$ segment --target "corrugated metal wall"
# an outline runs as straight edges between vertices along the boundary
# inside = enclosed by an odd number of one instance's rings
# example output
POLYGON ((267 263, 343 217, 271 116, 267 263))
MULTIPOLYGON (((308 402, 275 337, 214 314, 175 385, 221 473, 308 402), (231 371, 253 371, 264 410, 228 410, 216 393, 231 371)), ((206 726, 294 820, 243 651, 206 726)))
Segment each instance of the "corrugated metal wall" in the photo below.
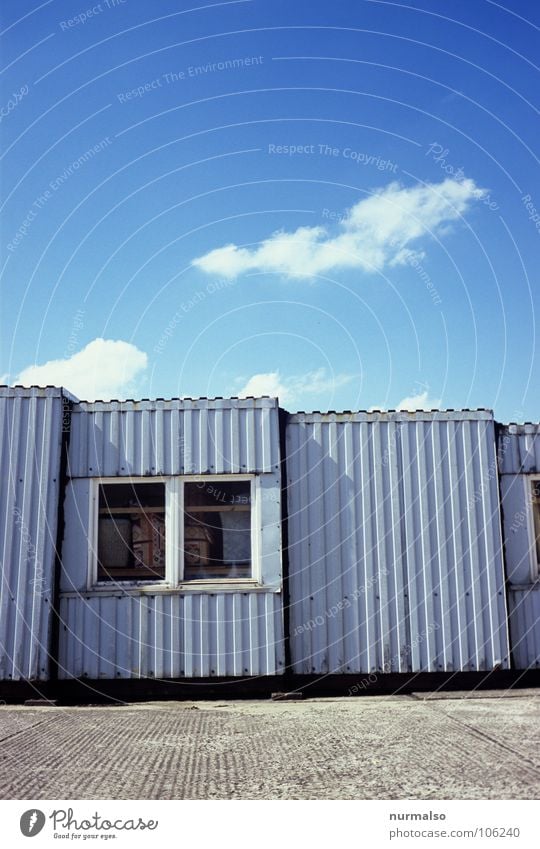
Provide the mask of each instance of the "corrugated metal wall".
POLYGON ((51 622, 51 605, 60 485, 59 481, 63 407, 61 390, 53 388, 15 389, 1 386, 0 394, 0 551, 2 574, 0 593, 0 680, 47 679, 49 672, 49 642, 51 622))
POLYGON ((494 424, 490 412, 418 413, 297 414, 290 417, 287 427, 287 459, 291 600, 291 648, 294 668, 297 673, 380 672, 488 670, 499 664, 507 668, 509 660, 495 448, 494 424))
POLYGON ((145 402, 81 403, 74 405, 69 457, 70 480, 66 496, 66 532, 62 555, 61 590, 60 673, 62 677, 185 677, 271 675, 284 672, 284 650, 281 551, 281 486, 278 406, 276 399, 209 399, 145 402), (262 585, 241 591, 205 591, 184 585, 152 592, 141 587, 123 590, 121 586, 89 590, 87 584, 90 565, 88 544, 91 489, 90 477, 247 473, 258 475, 257 500, 253 514, 256 530, 262 585))
POLYGON ((69 475, 75 477, 240 473, 258 473, 274 471, 279 467, 279 431, 277 402, 274 398, 254 399, 192 399, 161 401, 79 403, 74 407, 69 459, 69 475))
MULTIPOLYGON (((63 563, 64 578, 76 577, 80 592, 63 592, 60 673, 64 677, 192 677, 275 674, 284 671, 284 649, 280 557, 278 408, 274 399, 202 400, 74 404, 69 467, 73 480, 68 501, 69 561, 63 563), (268 584, 265 591, 85 593, 88 477, 217 473, 259 473, 265 481, 261 529, 268 584)), ((293 667, 297 673, 482 670, 509 663, 493 417, 487 412, 441 413, 299 414, 289 417, 287 428, 291 627, 293 667)), ((0 389, 0 555, 3 561, 0 606, 0 679, 47 679, 49 671, 50 612, 58 504, 63 405, 62 389, 0 389)), ((519 668, 540 664, 540 585, 531 560, 529 475, 540 473, 540 425, 501 427, 498 454, 504 517, 514 664, 519 668)))
POLYGON ((536 424, 507 425, 499 429, 498 450, 507 576, 509 588, 510 631, 513 665, 520 670, 540 666, 540 576, 535 547, 535 538, 531 498, 531 477, 540 474, 540 425, 536 424))
POLYGON ((281 594, 273 592, 246 593, 223 592, 217 593, 158 594, 145 596, 63 597, 61 604, 61 615, 65 637, 61 642, 59 677, 118 678, 148 677, 165 678, 272 675, 282 673, 284 666, 283 624, 281 594))

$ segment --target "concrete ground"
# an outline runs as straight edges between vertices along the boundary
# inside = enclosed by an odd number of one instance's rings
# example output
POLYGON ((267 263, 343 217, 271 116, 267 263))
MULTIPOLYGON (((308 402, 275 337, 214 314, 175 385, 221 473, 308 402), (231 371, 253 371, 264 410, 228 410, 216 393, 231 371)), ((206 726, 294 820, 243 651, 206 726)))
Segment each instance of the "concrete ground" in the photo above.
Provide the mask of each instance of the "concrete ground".
POLYGON ((159 702, 112 706, 59 708, 0 706, 0 797, 6 799, 368 799, 378 798, 537 799, 540 791, 540 690, 520 690, 499 692, 321 699, 290 702, 251 701, 159 702))

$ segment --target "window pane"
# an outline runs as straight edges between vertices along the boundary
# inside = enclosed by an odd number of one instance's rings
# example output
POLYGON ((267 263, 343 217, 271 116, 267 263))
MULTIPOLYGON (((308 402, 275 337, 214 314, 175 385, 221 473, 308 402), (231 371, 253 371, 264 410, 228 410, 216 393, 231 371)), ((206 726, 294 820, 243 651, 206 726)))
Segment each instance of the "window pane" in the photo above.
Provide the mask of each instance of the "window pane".
POLYGON ((101 485, 99 493, 98 564, 98 580, 162 580, 165 576, 165 485, 161 483, 140 483, 134 484, 115 483, 101 485))
POLYGON ((251 486, 249 481, 228 481, 211 480, 195 483, 185 483, 184 491, 184 580, 246 578, 251 577, 251 486))

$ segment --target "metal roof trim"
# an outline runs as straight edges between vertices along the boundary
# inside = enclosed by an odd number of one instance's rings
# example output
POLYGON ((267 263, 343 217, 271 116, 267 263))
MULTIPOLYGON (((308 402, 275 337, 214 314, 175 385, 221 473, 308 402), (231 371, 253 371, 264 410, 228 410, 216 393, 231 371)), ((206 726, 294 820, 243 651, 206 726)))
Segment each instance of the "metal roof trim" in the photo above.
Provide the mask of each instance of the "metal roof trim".
POLYGON ((510 423, 501 425, 501 427, 511 435, 527 435, 540 433, 540 423, 527 422, 523 423, 510 423))
POLYGON ((137 400, 129 399, 124 401, 114 400, 109 401, 97 400, 92 402, 84 401, 79 401, 74 405, 73 413, 89 413, 113 411, 122 412, 166 410, 229 409, 278 409, 278 399, 267 396, 242 398, 202 398, 148 399, 137 400))
POLYGON ((349 412, 343 413, 332 412, 322 413, 317 411, 313 412, 300 412, 291 414, 290 420, 297 423, 330 422, 345 423, 349 422, 400 421, 450 421, 476 420, 494 421, 494 414, 492 410, 484 409, 471 410, 464 409, 462 410, 435 410, 427 411, 419 410, 415 411, 397 410, 381 411, 383 410, 349 412))
POLYGON ((45 398, 65 398, 70 401, 74 402, 78 402, 77 398, 65 388, 51 385, 43 386, 32 385, 30 386, 22 386, 17 384, 12 386, 6 385, 0 385, 0 397, 7 398, 30 398, 34 397, 45 398))

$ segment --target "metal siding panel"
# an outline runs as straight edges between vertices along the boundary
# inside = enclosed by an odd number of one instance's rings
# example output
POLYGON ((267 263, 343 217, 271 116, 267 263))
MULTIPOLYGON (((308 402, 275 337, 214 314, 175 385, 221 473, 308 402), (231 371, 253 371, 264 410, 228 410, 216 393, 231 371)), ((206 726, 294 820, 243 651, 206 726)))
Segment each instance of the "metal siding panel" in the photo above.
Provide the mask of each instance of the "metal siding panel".
POLYGON ((255 464, 257 438, 254 415, 253 410, 249 410, 245 416, 246 438, 246 458, 247 468, 253 468, 255 464))
POLYGON ((142 474, 147 475, 153 474, 152 461, 155 441, 153 424, 158 410, 153 410, 151 414, 149 410, 144 410, 140 416, 138 422, 141 428, 140 439, 141 461, 141 470, 142 474))
POLYGON ((273 675, 283 672, 283 625, 279 593, 245 593, 208 594, 137 596, 95 596, 84 599, 72 596, 62 600, 62 614, 67 626, 63 640, 61 678, 85 676, 92 679, 122 677, 206 677, 210 675, 242 676, 247 675, 273 675))
POLYGON ((249 623, 245 614, 245 606, 243 597, 241 595, 236 597, 235 620, 235 642, 236 652, 239 658, 238 675, 249 675, 249 655, 250 651, 249 638, 249 623))
POLYGON ((498 443, 498 449, 499 467, 501 474, 527 474, 540 473, 540 424, 525 424, 521 425, 509 425, 499 428, 498 443))
MULTIPOLYGON (((483 431, 482 436, 479 440, 482 467, 486 470, 485 477, 486 492, 481 504, 481 522, 486 531, 481 542, 486 563, 497 562, 503 558, 502 530, 500 520, 500 497, 498 485, 497 464, 494 427, 491 423, 478 424, 479 430, 483 431)), ((485 585, 485 602, 483 612, 487 651, 486 663, 505 662, 508 651, 508 633, 507 612, 504 583, 501 575, 491 570, 481 571, 481 577, 485 585)))
POLYGON ((372 507, 374 546, 371 553, 374 561, 375 574, 377 578, 377 588, 375 599, 379 603, 375 605, 376 649, 376 670, 381 672, 386 659, 385 640, 388 630, 389 619, 388 608, 387 588, 384 573, 390 565, 386 563, 384 539, 386 524, 384 515, 385 503, 385 497, 380 464, 382 456, 380 433, 381 428, 379 422, 376 427, 370 428, 370 451, 371 485, 373 494, 372 507))
POLYGON ((16 577, 14 612, 13 643, 14 648, 12 674, 14 679, 33 677, 27 669, 25 662, 27 646, 32 638, 28 628, 27 611, 27 593, 31 598, 35 593, 27 591, 30 587, 28 572, 30 556, 25 538, 32 540, 32 546, 37 543, 34 524, 39 508, 40 492, 34 481, 34 465, 30 454, 36 442, 36 408, 35 399, 31 398, 28 402, 28 422, 19 444, 19 455, 18 462, 20 473, 22 514, 26 517, 23 527, 23 533, 19 534, 19 549, 16 553, 19 566, 16 577))
POLYGON ((324 462, 321 443, 322 439, 320 423, 316 423, 310 430, 310 437, 307 444, 307 463, 309 471, 309 485, 305 490, 309 504, 308 519, 308 534, 307 543, 310 554, 309 560, 311 577, 310 586, 310 608, 309 623, 314 623, 311 632, 311 650, 310 654, 311 672, 328 673, 327 644, 327 621, 324 616, 326 604, 326 591, 328 574, 333 572, 331 564, 327 564, 324 536, 325 515, 323 502, 324 490, 324 480, 323 476, 324 462))
POLYGON ((391 629, 390 633, 391 649, 391 670, 402 672, 408 670, 408 655, 407 632, 408 602, 404 594, 405 589, 403 564, 404 556, 402 541, 402 500, 397 451, 392 451, 398 447, 400 435, 395 423, 391 422, 387 427, 385 453, 390 458, 385 470, 381 459, 381 470, 388 473, 387 483, 389 490, 389 518, 391 530, 388 541, 390 549, 391 566, 386 577, 389 585, 391 629))
POLYGON ((211 623, 213 612, 211 603, 215 597, 210 597, 205 594, 201 594, 196 597, 198 602, 199 645, 200 646, 199 655, 200 658, 199 677, 206 677, 210 676, 211 670, 211 659, 210 655, 211 651, 211 623))
POLYGON ((163 599, 161 595, 152 598, 152 615, 149 616, 149 642, 150 670, 149 674, 151 677, 162 678, 163 676, 164 656, 166 652, 164 645, 163 632, 163 599))
MULTIPOLYGON (((484 501, 483 497, 478 500, 474 500, 473 509, 469 511, 469 546, 470 594, 472 609, 470 620, 470 632, 473 642, 470 660, 472 669, 487 669, 483 650, 485 643, 483 623, 483 612, 484 596, 482 582, 482 571, 474 567, 485 562, 478 544, 482 532, 478 514, 480 506, 484 501)), ((472 425, 468 422, 463 428, 465 458, 470 474, 465 477, 470 485, 467 494, 467 504, 476 492, 484 495, 482 470, 477 462, 478 458, 473 445, 471 429, 472 425)))
POLYGON ((270 399, 253 399, 246 401, 232 399, 225 401, 198 400, 196 408, 189 401, 151 402, 113 402, 79 403, 74 406, 70 455, 70 473, 72 477, 163 475, 243 472, 258 473, 273 471, 279 465, 279 429, 277 401, 270 399))
POLYGON ((425 459, 427 475, 425 487, 428 509, 428 523, 425 534, 429 567, 427 571, 429 577, 426 582, 426 593, 428 597, 426 604, 426 632, 425 642, 427 655, 426 662, 429 669, 437 672, 440 668, 440 648, 439 635, 443 620, 441 605, 441 599, 440 550, 438 544, 438 513, 440 505, 437 499, 435 482, 438 467, 443 460, 440 456, 434 457, 434 434, 440 428, 429 421, 423 424, 423 434, 422 449, 425 459))
POLYGON ((114 672, 116 677, 123 678, 130 677, 132 665, 132 619, 131 615, 132 609, 129 599, 126 604, 115 604, 116 610, 116 651, 117 655, 121 660, 114 672))
POLYGON ((227 632, 230 631, 230 625, 227 619, 226 598, 226 594, 220 594, 216 599, 215 604, 216 614, 215 643, 216 647, 215 652, 215 674, 218 676, 223 676, 227 674, 229 658, 227 638, 227 632))
POLYGON ((167 412, 164 418, 164 455, 162 468, 159 474, 165 474, 168 468, 177 468, 184 471, 185 467, 185 462, 184 457, 185 447, 181 423, 180 413, 177 406, 172 406, 167 412))
POLYGON ((88 447, 88 470, 87 475, 94 476, 99 473, 98 471, 103 465, 104 446, 106 438, 103 432, 103 413, 99 411, 93 416, 88 435, 89 442, 88 447))
POLYGON ((358 637, 360 629, 359 605, 357 601, 365 587, 365 577, 363 573, 363 564, 360 560, 358 535, 355 531, 359 524, 357 512, 358 502, 352 479, 352 469, 355 459, 357 448, 354 443, 354 432, 351 424, 344 424, 343 457, 344 472, 340 477, 340 502, 343 506, 341 527, 342 539, 341 556, 344 567, 343 578, 344 661, 345 672, 349 672, 353 664, 358 663, 358 657, 362 649, 358 637))
POLYGON ((359 471, 354 470, 354 481, 361 482, 360 496, 362 507, 362 526, 364 530, 363 540, 364 544, 363 553, 363 561, 365 565, 366 590, 365 597, 365 625, 362 635, 367 653, 367 667, 358 666, 352 671, 375 671, 378 667, 378 645, 376 623, 376 612, 378 608, 378 586, 379 572, 374 555, 376 548, 373 530, 373 517, 374 513, 373 498, 373 478, 370 446, 371 428, 363 421, 359 426, 361 445, 361 461, 359 471))
POLYGON ((194 457, 196 456, 194 448, 193 421, 193 412, 187 409, 183 413, 179 413, 183 428, 182 432, 183 442, 183 466, 179 469, 184 473, 191 473, 196 469, 194 457))
POLYGON ((465 671, 467 653, 462 636, 465 632, 467 627, 467 617, 464 572, 462 566, 464 561, 461 522, 462 499, 459 489, 459 481, 461 473, 461 467, 458 456, 458 425, 453 423, 450 428, 451 436, 449 441, 450 479, 451 503, 451 523, 453 538, 453 546, 454 560, 453 565, 456 607, 455 628, 453 635, 454 667, 456 671, 465 671))
POLYGON ((198 465, 200 473, 209 473, 209 446, 210 438, 208 416, 208 409, 202 409, 197 412, 198 440, 198 465))
MULTIPOLYGON (((121 472, 127 475, 134 475, 139 473, 139 469, 136 458, 136 434, 133 427, 134 423, 133 416, 129 411, 124 411, 121 415, 123 425, 122 430, 123 452, 123 462, 121 465, 121 472)), ((73 416, 72 421, 72 429, 75 430, 80 420, 84 421, 85 419, 91 422, 93 418, 92 412, 80 412, 82 413, 73 416)), ((97 471, 102 476, 107 476, 112 469, 104 468, 97 471)), ((85 472, 82 468, 81 470, 72 471, 72 476, 85 476, 85 472)))
POLYGON ((242 676, 244 669, 242 650, 243 642, 242 625, 241 596, 234 594, 231 599, 232 603, 232 636, 233 658, 233 675, 238 676, 242 676))
POLYGON ((412 671, 416 671, 422 668, 421 645, 420 641, 412 636, 420 632, 421 600, 424 593, 418 591, 416 564, 422 562, 421 540, 419 518, 419 512, 416 508, 417 494, 420 488, 418 477, 417 465, 414 461, 415 453, 415 446, 411 442, 415 435, 414 428, 404 426, 401 442, 403 473, 403 497, 406 553, 405 557, 406 581, 409 614, 409 626, 411 637, 409 645, 410 661, 412 671), (418 550, 420 539, 420 552, 418 550))
POLYGON ((230 472, 238 472, 242 471, 241 464, 240 437, 241 437, 240 428, 240 412, 237 407, 232 407, 230 413, 229 419, 230 425, 230 437, 231 453, 230 472))
POLYGON ((115 469, 115 474, 118 474, 119 460, 119 438, 120 434, 119 423, 119 415, 118 411, 113 411, 105 418, 104 423, 103 441, 104 443, 103 450, 104 454, 103 459, 103 463, 106 467, 115 469))
POLYGON ((533 576, 532 567, 535 552, 531 552, 531 542, 529 534, 530 510, 530 503, 527 498, 530 482, 526 475, 514 474, 503 474, 501 478, 501 493, 507 578, 512 585, 523 585, 531 582, 533 576))
POLYGON ((448 491, 449 487, 447 429, 437 427, 433 428, 432 455, 434 490, 434 501, 436 513, 436 532, 434 556, 437 564, 438 610, 438 620, 441 624, 440 630, 436 631, 437 646, 436 669, 452 669, 454 661, 452 654, 452 609, 454 600, 452 590, 451 574, 453 567, 453 549, 449 519, 449 500, 448 491))
POLYGON ((212 463, 211 468, 214 473, 226 473, 229 462, 229 456, 227 438, 227 429, 224 422, 224 412, 222 406, 218 406, 211 412, 212 426, 210 433, 212 441, 212 456, 211 454, 212 463))
POLYGON ((182 599, 179 595, 169 596, 171 615, 170 626, 169 631, 170 635, 171 657, 171 662, 169 675, 173 678, 181 677, 181 672, 183 669, 183 645, 182 622, 182 599))
MULTIPOLYGON (((75 643, 74 639, 67 640, 61 638, 59 648, 59 678, 67 677, 66 670, 74 668, 73 651, 75 643)), ((60 631, 62 635, 67 631, 70 626, 69 618, 71 609, 68 599, 61 599, 59 608, 60 614, 60 631)))
MULTIPOLYGON (((271 428, 271 414, 269 409, 263 409, 259 411, 261 422, 261 441, 260 454, 262 466, 264 471, 271 471, 273 459, 272 454, 273 436, 271 428)), ((279 436, 277 444, 279 445, 279 436)))
POLYGON ((136 601, 135 606, 136 613, 135 622, 135 631, 137 639, 136 648, 137 652, 134 665, 134 673, 137 678, 145 677, 146 661, 145 663, 147 642, 146 637, 146 631, 148 620, 146 598, 142 597, 136 601))
POLYGON ((263 674, 271 675, 273 670, 277 668, 276 657, 276 645, 275 641, 276 637, 275 625, 274 604, 275 599, 274 594, 265 594, 264 601, 264 631, 262 644, 264 651, 264 655, 263 674))
POLYGON ((117 657, 117 631, 116 614, 117 606, 114 598, 105 598, 101 604, 99 613, 100 619, 100 628, 102 636, 100 647, 99 660, 99 677, 108 678, 114 677, 115 669, 114 659, 117 657))
MULTIPOLYGON (((323 513, 326 518, 324 525, 324 551, 332 563, 341 563, 340 548, 340 530, 342 505, 339 499, 339 490, 338 459, 339 449, 335 423, 331 422, 325 430, 328 442, 322 446, 327 458, 323 466, 323 474, 324 478, 322 492, 323 513)), ((342 569, 333 569, 328 576, 326 592, 324 616, 327 623, 328 669, 330 673, 341 672, 344 665, 343 638, 343 628, 342 617, 332 615, 335 605, 342 599, 342 569)))
POLYGON ((537 584, 524 589, 511 589, 509 593, 510 623, 510 628, 513 664, 517 669, 540 668, 540 588, 537 584))
POLYGON ((288 471, 287 485, 289 536, 289 560, 298 565, 289 573, 290 599, 290 628, 297 650, 295 661, 295 671, 300 672, 306 671, 307 655, 309 648, 309 639, 306 633, 303 618, 307 612, 304 595, 309 574, 309 562, 307 546, 307 525, 308 511, 300 509, 298 495, 302 488, 306 473, 306 452, 299 450, 300 442, 305 436, 305 429, 301 424, 294 428, 286 428, 286 457, 291 458, 296 474, 293 478, 288 471))
POLYGON ((85 591, 87 586, 88 566, 88 520, 90 508, 90 479, 75 479, 67 483, 64 500, 65 521, 64 536, 62 543, 62 558, 60 576, 60 592, 85 591))
MULTIPOLYGON (((68 652, 72 645, 72 641, 60 640, 58 660, 59 672, 59 676, 63 678, 63 671, 67 669, 69 663, 68 656, 68 652)), ((67 627, 67 618, 69 607, 69 603, 67 599, 61 599, 59 607, 60 629, 64 631, 67 627)))
POLYGON ((60 449, 62 436, 62 392, 55 388, 7 388, 0 388, 0 495, 2 506, 0 522, 0 551, 2 574, 0 589, 0 679, 22 680, 47 680, 49 665, 50 605, 53 581, 59 490, 60 449))
POLYGON ((85 638, 86 630, 85 626, 88 619, 87 605, 83 603, 79 611, 76 606, 70 599, 68 602, 67 631, 64 631, 65 639, 68 644, 67 661, 68 665, 65 671, 71 673, 75 677, 81 677, 84 672, 84 657, 86 646, 85 638), (72 648, 69 643, 73 644, 72 648))
POLYGON ((182 675, 186 677, 192 677, 195 675, 194 670, 194 656, 193 633, 193 604, 194 598, 191 594, 183 597, 183 631, 184 667, 182 675))
POLYGON ((294 671, 323 674, 343 668, 339 662, 346 658, 345 671, 357 672, 423 670, 491 669, 496 664, 508 665, 504 599, 501 595, 503 576, 494 458, 493 422, 490 414, 397 414, 300 414, 290 417, 287 429, 288 490, 292 624, 291 646, 294 671), (365 590, 351 607, 336 610, 336 600, 352 592, 345 579, 354 561, 357 581, 365 590), (351 628, 356 629, 357 658, 351 658, 351 628), (468 500, 480 493, 471 512, 468 500), (354 501, 354 512, 345 512, 345 498, 348 506, 354 501))

